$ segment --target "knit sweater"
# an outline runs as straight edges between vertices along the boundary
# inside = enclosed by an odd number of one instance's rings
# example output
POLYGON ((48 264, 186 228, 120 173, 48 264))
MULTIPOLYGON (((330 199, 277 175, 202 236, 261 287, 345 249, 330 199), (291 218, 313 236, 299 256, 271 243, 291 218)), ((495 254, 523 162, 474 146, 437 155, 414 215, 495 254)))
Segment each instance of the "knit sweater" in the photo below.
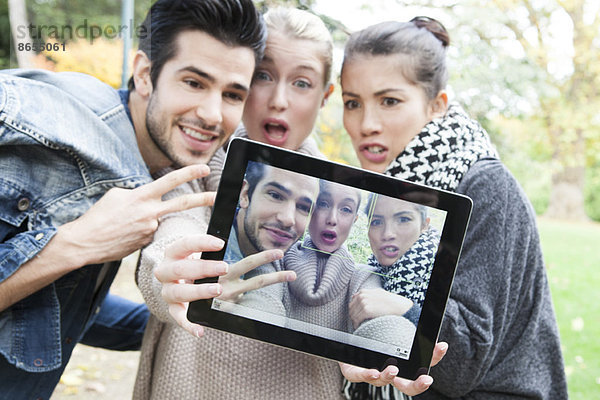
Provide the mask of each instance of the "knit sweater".
POLYGON ((414 337, 415 326, 404 317, 392 315, 365 321, 355 330, 349 317, 349 304, 353 295, 363 289, 382 288, 381 277, 373 273, 374 269, 366 265, 355 265, 351 255, 343 246, 330 255, 314 251, 315 246, 310 239, 306 237, 304 244, 296 243, 286 254, 284 260, 284 269, 296 271, 297 279, 289 283, 289 290, 285 292, 283 302, 289 317, 315 324, 320 324, 333 329, 349 332, 353 332, 357 335, 406 348, 410 348, 414 337))
POLYGON ((438 340, 449 342, 449 349, 443 360, 430 371, 435 381, 431 388, 415 399, 497 399, 518 398, 567 400, 566 383, 558 333, 539 241, 534 212, 523 191, 508 170, 497 160, 482 160, 475 163, 464 176, 456 191, 473 198, 473 210, 438 340))
MULTIPOLYGON (((238 304, 274 314, 281 315, 317 326, 348 333, 404 348, 410 348, 416 331, 415 325, 403 316, 391 315, 379 317, 365 321, 355 330, 349 315, 349 304, 352 296, 362 289, 382 288, 381 278, 374 271, 373 267, 365 265, 355 265, 352 257, 345 247, 341 247, 331 255, 311 250, 315 247, 310 238, 305 238, 303 243, 297 242, 286 252, 283 262, 264 265, 250 272, 249 277, 284 269, 296 272, 297 280, 287 283, 272 285, 244 294, 238 304)), ((321 331, 318 327, 313 328, 306 326, 304 332, 319 335, 321 331)), ((346 340, 341 336, 333 340, 346 340)))
MULTIPOLYGON (((209 208, 198 208, 175 214, 163 217, 152 243, 142 251, 137 272, 138 285, 152 314, 148 323, 142 346, 140 361, 134 392, 134 399, 178 399, 284 399, 341 399, 341 374, 337 363, 220 331, 206 328, 204 337, 196 338, 178 326, 169 315, 167 307, 160 294, 161 285, 153 275, 153 270, 162 260, 165 248, 176 239, 186 235, 206 232, 210 212, 209 208)), ((167 199, 183 194, 217 189, 225 153, 220 149, 209 163, 211 175, 201 180, 180 186, 163 197, 167 199)))
POLYGON ((381 280, 379 276, 371 273, 372 269, 366 265, 361 268, 355 268, 355 264, 349 252, 342 246, 331 255, 320 253, 313 250, 314 246, 310 238, 306 238, 304 243, 298 242, 287 251, 284 260, 284 266, 286 270, 296 271, 297 276, 296 280, 288 283, 289 290, 284 293, 284 303, 289 317, 297 319, 314 324, 320 324, 329 328, 349 332, 354 331, 348 312, 348 305, 353 295, 363 288, 381 288, 381 280))

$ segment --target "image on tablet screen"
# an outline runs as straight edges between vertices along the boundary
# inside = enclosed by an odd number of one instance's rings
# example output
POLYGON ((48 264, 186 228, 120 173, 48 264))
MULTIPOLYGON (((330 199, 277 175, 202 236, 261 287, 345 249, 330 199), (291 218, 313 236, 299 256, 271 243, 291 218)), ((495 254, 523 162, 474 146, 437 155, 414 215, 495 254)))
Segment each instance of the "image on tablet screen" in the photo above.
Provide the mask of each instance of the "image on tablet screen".
POLYGON ((290 270, 296 273, 295 281, 275 284, 243 294, 235 303, 215 299, 211 304, 213 309, 368 349, 408 360, 417 327, 446 216, 445 211, 414 202, 386 196, 249 160, 236 212, 225 252, 224 260, 231 264, 259 251, 278 248, 284 252, 283 259, 257 268, 245 275, 244 279, 275 271, 290 270))

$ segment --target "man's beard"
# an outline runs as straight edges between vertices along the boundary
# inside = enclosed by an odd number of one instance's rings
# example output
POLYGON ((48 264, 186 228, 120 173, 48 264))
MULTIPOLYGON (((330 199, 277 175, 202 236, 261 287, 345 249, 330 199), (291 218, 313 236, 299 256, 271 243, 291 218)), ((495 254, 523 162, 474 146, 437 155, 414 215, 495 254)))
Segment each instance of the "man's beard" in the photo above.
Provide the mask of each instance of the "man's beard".
MULTIPOLYGON (((169 139, 167 133, 170 127, 166 126, 168 122, 161 118, 160 105, 153 94, 149 100, 145 121, 148 134, 154 144, 172 163, 174 168, 180 168, 189 165, 200 163, 200 162, 207 163, 213 155, 219 145, 210 153, 192 150, 188 150, 190 156, 198 158, 203 157, 206 159, 201 161, 187 159, 178 155, 169 139)), ((216 127, 208 127, 200 120, 187 121, 189 124, 197 126, 208 131, 218 132, 220 137, 217 140, 221 141, 224 136, 224 132, 216 130, 216 127)))
MULTIPOLYGON (((260 242, 258 235, 258 229, 254 230, 250 221, 249 220, 250 210, 249 207, 244 216, 244 231, 250 244, 259 252, 267 250, 260 242)), ((290 241, 290 246, 283 250, 284 252, 297 240, 298 236, 295 231, 291 228, 287 228, 283 227, 279 224, 271 224, 267 226, 269 226, 289 233, 295 239, 290 241)))

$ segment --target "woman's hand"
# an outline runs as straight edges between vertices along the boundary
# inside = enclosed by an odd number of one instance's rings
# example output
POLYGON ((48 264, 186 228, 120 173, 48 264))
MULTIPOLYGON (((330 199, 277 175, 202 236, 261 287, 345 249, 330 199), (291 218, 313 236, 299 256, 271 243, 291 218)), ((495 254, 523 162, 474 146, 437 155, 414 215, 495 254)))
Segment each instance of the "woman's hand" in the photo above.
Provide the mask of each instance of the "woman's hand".
POLYGON ((296 280, 296 273, 292 271, 281 271, 263 274, 247 279, 241 279, 245 274, 258 267, 276 260, 283 257, 283 252, 277 248, 273 250, 267 250, 247 257, 234 264, 229 265, 229 271, 226 275, 220 276, 219 281, 223 288, 223 292, 218 298, 225 301, 236 301, 245 293, 249 291, 259 289, 266 286, 278 283, 296 280))
POLYGON ((295 274, 286 271, 263 275, 247 280, 239 279, 242 275, 257 267, 271 262, 282 257, 283 253, 279 250, 269 250, 247 257, 235 264, 229 265, 225 262, 199 259, 193 255, 206 251, 210 252, 221 250, 224 244, 223 240, 209 235, 194 235, 179 239, 170 245, 165 252, 165 257, 158 267, 154 270, 154 275, 162 285, 161 294, 168 307, 171 317, 183 328, 197 337, 203 336, 204 330, 201 325, 192 323, 187 318, 187 313, 189 302, 202 299, 209 299, 218 297, 224 300, 234 300, 247 291, 260 288, 271 284, 295 279, 295 274), (218 283, 194 284, 196 280, 210 277, 220 277, 218 283))
POLYGON ((380 287, 376 289, 362 289, 353 295, 349 305, 349 313, 355 330, 364 321, 370 319, 386 315, 397 315, 402 316, 413 306, 413 302, 406 297, 386 291, 380 287))
MULTIPOLYGON (((345 378, 351 382, 365 382, 377 386, 384 386, 391 383, 396 389, 410 396, 415 396, 427 390, 434 381, 429 375, 421 375, 415 380, 411 380, 398 377, 398 368, 394 366, 388 366, 381 372, 375 369, 367 369, 343 363, 339 363, 341 371, 345 378)), ((446 353, 448 348, 448 344, 444 342, 438 342, 434 349, 430 366, 433 367, 443 358, 446 353)))

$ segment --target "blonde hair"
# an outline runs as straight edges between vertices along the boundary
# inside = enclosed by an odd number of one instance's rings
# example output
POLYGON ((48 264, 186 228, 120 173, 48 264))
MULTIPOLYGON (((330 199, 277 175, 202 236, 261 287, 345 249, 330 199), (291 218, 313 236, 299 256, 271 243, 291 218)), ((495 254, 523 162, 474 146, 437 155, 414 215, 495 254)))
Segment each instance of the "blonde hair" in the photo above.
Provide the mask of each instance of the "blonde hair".
POLYGON ((320 55, 324 66, 324 86, 330 84, 333 55, 333 40, 331 34, 321 19, 317 16, 307 11, 293 8, 287 8, 277 7, 269 10, 264 16, 267 27, 267 33, 276 31, 292 38, 311 41, 322 45, 322 51, 320 55))

